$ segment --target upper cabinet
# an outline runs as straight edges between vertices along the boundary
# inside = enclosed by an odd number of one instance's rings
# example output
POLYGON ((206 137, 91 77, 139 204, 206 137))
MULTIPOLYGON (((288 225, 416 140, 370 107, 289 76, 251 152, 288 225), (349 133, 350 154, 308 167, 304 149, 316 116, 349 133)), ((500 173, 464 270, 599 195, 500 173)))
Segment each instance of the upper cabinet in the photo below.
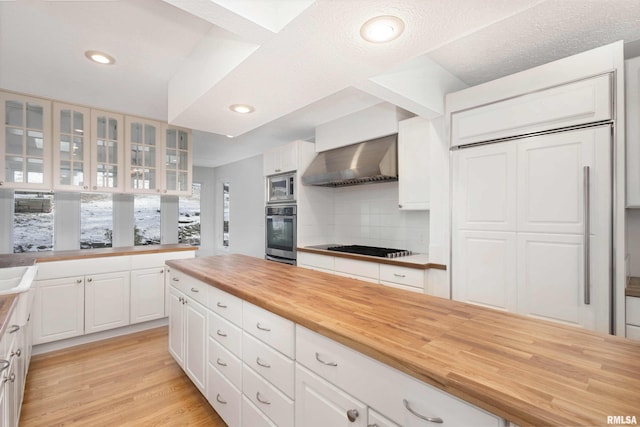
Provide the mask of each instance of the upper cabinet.
POLYGON ((168 194, 177 195, 190 194, 192 186, 192 177, 191 130, 176 127, 166 126, 164 129, 164 163, 163 186, 163 193, 168 194))
POLYGON ((399 208, 403 210, 428 210, 430 206, 429 201, 430 197, 429 138, 429 121, 419 116, 398 122, 398 172, 399 208))
POLYGON ((297 170, 298 145, 296 141, 284 145, 276 147, 264 153, 263 158, 263 168, 265 176, 293 171, 297 170))
POLYGON ((626 176, 626 205, 629 207, 640 207, 640 56, 632 59, 625 61, 625 89, 626 111, 626 176))
POLYGON ((28 190, 46 190, 145 193, 169 195, 190 195, 192 183, 192 153, 191 130, 172 126, 164 123, 80 106, 4 92, 0 92, 0 114, 3 119, 0 137, 0 164, 4 165, 4 171, 0 179, 0 187, 28 190))
POLYGON ((125 183, 127 192, 144 193, 161 193, 161 180, 162 176, 160 171, 162 163, 161 148, 162 143, 161 134, 162 123, 140 118, 126 117, 125 122, 126 160, 126 168, 125 183))
POLYGON ((4 188, 12 188, 46 190, 51 188, 52 143, 51 128, 51 103, 47 100, 0 92, 0 115, 3 119, 0 131, 0 163, 5 168, 0 180, 0 185, 4 188))

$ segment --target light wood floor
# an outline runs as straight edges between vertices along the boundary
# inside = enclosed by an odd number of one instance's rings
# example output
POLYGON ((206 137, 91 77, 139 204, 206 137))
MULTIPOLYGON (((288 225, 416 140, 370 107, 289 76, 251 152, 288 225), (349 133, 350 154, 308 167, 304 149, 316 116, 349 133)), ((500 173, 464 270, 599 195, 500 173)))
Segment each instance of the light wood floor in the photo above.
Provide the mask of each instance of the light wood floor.
POLYGON ((222 427, 226 426, 168 353, 168 332, 167 326, 138 333, 32 357, 20 422, 20 427, 73 425, 82 426, 203 426, 222 427))

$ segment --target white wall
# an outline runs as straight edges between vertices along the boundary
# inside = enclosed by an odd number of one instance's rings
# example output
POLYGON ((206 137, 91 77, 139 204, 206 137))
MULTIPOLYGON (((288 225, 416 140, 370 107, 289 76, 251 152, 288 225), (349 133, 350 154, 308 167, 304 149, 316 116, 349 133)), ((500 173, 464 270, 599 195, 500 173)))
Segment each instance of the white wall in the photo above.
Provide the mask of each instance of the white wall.
POLYGON ((265 207, 264 190, 263 163, 262 154, 243 160, 215 168, 215 192, 215 202, 214 249, 215 253, 238 253, 263 258, 265 250, 264 243, 265 224, 264 211, 265 207), (222 248, 222 182, 230 182, 230 212, 229 249, 222 248))
POLYGON ((201 210, 200 216, 201 232, 201 244, 196 254, 198 256, 209 256, 215 254, 215 225, 216 203, 216 192, 215 169, 206 167, 193 167, 193 181, 201 184, 200 208, 201 210))

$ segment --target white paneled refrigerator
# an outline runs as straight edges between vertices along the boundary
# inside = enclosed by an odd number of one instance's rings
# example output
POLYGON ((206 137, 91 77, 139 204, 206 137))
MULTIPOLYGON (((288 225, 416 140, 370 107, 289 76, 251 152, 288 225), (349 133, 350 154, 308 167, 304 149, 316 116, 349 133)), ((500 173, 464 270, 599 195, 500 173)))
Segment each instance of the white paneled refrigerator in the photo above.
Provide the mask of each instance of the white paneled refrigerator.
POLYGON ((452 295, 453 299, 609 333, 611 325, 612 214, 612 128, 610 123, 482 145, 462 147, 452 152, 452 295))

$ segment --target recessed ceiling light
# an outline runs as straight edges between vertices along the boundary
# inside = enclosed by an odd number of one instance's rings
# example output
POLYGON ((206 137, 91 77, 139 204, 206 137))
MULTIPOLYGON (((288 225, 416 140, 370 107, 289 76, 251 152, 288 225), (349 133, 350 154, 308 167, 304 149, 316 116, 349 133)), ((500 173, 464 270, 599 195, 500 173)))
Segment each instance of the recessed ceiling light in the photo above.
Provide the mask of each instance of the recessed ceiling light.
POLYGON ((255 111, 255 109, 253 106, 246 104, 234 104, 229 106, 229 110, 242 114, 246 114, 251 113, 255 111))
POLYGON ((85 56, 96 63, 108 65, 115 63, 115 58, 103 52, 91 50, 85 52, 85 56))
POLYGON ((380 16, 370 19, 363 24, 360 31, 361 37, 366 40, 373 43, 384 43, 395 39, 403 33, 404 29, 404 22, 398 17, 386 15, 388 16, 380 16))

